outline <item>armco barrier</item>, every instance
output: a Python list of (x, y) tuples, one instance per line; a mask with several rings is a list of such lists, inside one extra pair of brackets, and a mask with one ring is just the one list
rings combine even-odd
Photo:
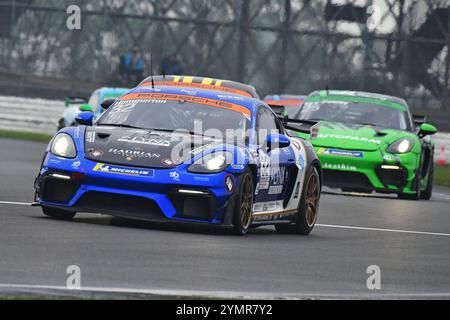
[(57, 123), (61, 116), (64, 110), (64, 102), (60, 101), (14, 97), (0, 96), (0, 128), (9, 130), (35, 132), (52, 134), (56, 132)]
[[(0, 129), (35, 132), (52, 134), (56, 132), (57, 123), (61, 116), (64, 110), (64, 102), (52, 100), (34, 99), (16, 97), (0, 96)], [(441, 151), (443, 145), (445, 150), (444, 154), (448, 163), (450, 163), (450, 133), (438, 133), (433, 138), (436, 144), (435, 159), (437, 161)]]

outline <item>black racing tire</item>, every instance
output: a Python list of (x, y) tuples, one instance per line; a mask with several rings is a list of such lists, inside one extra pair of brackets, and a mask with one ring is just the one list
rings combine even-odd
[(311, 167), (305, 178), (305, 182), (303, 186), (302, 194), (294, 224), (277, 224), (275, 227), (278, 233), (287, 234), (285, 233), (293, 234), (308, 235), (313, 229), (317, 220), (320, 200), (321, 188), (319, 173), (315, 167)]
[(425, 200), (430, 200), (432, 196), (434, 179), (434, 166), (431, 167), (428, 177), (426, 189), (420, 193), (420, 199)]
[(54, 219), (59, 220), (69, 221), (73, 219), (76, 214), (76, 212), (68, 211), (47, 207), (42, 207), (43, 214), (49, 217)]
[(233, 233), (239, 235), (246, 235), (252, 223), (252, 217), (254, 194), (254, 180), (252, 171), (248, 167), (246, 170), (240, 178), (240, 179), (237, 191), (238, 191), (238, 195), (234, 212), (233, 217)]
[(425, 200), (430, 200), (432, 196), (434, 180), (434, 158), (433, 154), (430, 158), (430, 166), (431, 166), (429, 170), (428, 176), (426, 189), (420, 193), (420, 199)]

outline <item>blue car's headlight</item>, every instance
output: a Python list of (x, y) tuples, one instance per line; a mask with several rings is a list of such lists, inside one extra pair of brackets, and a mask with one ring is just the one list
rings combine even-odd
[(59, 133), (54, 139), (51, 148), (51, 153), (57, 156), (63, 157), (66, 158), (75, 158), (77, 154), (75, 144), (73, 140), (68, 134), (64, 133)]
[(232, 154), (228, 152), (214, 152), (199, 159), (192, 164), (188, 169), (189, 172), (198, 173), (218, 173), (224, 171), (228, 167), (231, 162)]
[(390, 145), (387, 149), (387, 152), (395, 154), (402, 154), (410, 152), (412, 150), (414, 143), (411, 139), (405, 138), (401, 138), (403, 139), (398, 140)]

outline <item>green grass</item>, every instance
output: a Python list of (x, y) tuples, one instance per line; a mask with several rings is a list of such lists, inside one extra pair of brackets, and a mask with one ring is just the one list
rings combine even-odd
[(436, 165), (435, 168), (435, 173), (434, 180), (435, 184), (445, 186), (449, 186), (450, 188), (450, 165), (449, 165), (442, 167)]
[(16, 131), (4, 130), (0, 130), (0, 138), (5, 138), (23, 140), (42, 142), (48, 142), (51, 140), (52, 136), (47, 134), (40, 133), (26, 132)]

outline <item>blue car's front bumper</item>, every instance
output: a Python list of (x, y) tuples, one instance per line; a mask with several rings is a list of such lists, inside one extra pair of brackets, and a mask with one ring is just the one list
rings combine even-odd
[[(36, 183), (37, 201), (41, 206), (59, 208), (68, 211), (102, 213), (118, 216), (150, 221), (175, 221), (231, 225), (232, 213), (234, 207), (238, 177), (228, 172), (207, 175), (190, 173), (182, 166), (175, 169), (154, 169), (132, 168), (119, 165), (102, 165), (84, 158), (72, 159), (65, 159), (48, 154), (44, 162)], [(235, 186), (232, 192), (228, 192), (225, 186), (225, 179), (227, 175), (232, 176)]]

